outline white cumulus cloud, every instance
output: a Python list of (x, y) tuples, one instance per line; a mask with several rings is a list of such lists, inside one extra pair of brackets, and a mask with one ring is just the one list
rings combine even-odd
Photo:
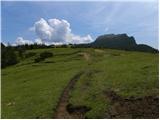
[(35, 43), (39, 44), (43, 44), (42, 40), (38, 38), (36, 40), (35, 38)]
[(53, 43), (72, 43), (76, 44), (83, 43), (88, 43), (93, 41), (92, 37), (89, 35), (84, 36), (82, 37), (78, 35), (76, 35), (71, 32), (70, 23), (68, 21), (61, 19), (63, 20), (55, 19), (50, 19), (46, 21), (45, 19), (41, 18), (39, 21), (35, 22), (34, 26), (30, 28), (35, 31), (35, 32), (38, 37), (38, 39), (40, 39), (42, 43), (52, 44)]
[(18, 45), (23, 45), (28, 44), (29, 45), (34, 43), (30, 40), (26, 40), (22, 38), (24, 37), (17, 37), (15, 44)]
[(82, 37), (77, 35), (73, 35), (72, 33), (71, 37), (72, 36), (70, 40), (70, 43), (76, 44), (85, 43), (89, 43), (93, 41), (92, 37), (89, 35)]

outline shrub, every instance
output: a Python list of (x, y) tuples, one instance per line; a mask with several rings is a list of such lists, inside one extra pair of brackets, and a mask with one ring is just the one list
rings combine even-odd
[(34, 52), (29, 52), (25, 54), (25, 58), (29, 58), (35, 56), (37, 54)]
[(1, 67), (4, 68), (11, 65), (17, 64), (19, 62), (18, 59), (18, 58), (15, 52), (12, 48), (2, 48), (1, 51), (2, 49), (1, 54), (1, 59), (2, 57), (1, 62)]
[(43, 58), (53, 57), (52, 56), (54, 55), (50, 52), (47, 51), (40, 53), (40, 57)]
[(34, 62), (36, 63), (46, 60), (44, 58), (38, 57), (34, 59)]
[(52, 57), (54, 55), (50, 52), (46, 51), (41, 53), (40, 54), (36, 59), (35, 57), (34, 61), (35, 63), (43, 61), (47, 58)]

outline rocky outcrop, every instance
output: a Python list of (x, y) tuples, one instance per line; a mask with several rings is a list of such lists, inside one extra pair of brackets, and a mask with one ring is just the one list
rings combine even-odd
[(116, 34), (118, 35), (112, 34), (105, 34), (107, 35), (102, 35), (97, 38), (94, 42), (89, 45), (90, 47), (103, 48), (117, 49), (122, 50), (134, 51), (149, 52), (156, 53), (159, 51), (147, 45), (141, 44), (138, 45), (135, 40), (134, 37), (131, 36), (130, 38), (127, 34)]

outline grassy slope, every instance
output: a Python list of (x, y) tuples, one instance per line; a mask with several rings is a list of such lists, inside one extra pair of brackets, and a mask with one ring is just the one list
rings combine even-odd
[(106, 109), (109, 105), (109, 103), (106, 98), (104, 91), (105, 91), (109, 89), (114, 91), (120, 95), (126, 97), (132, 96), (137, 97), (149, 95), (154, 95), (158, 96), (158, 90), (159, 92), (158, 85), (158, 55), (151, 54), (145, 53), (117, 51), (118, 50), (106, 50), (103, 52), (91, 52), (91, 64), (88, 65), (88, 70), (85, 75), (81, 77), (81, 80), (79, 80), (74, 91), (72, 91), (71, 96), (70, 103), (71, 103), (75, 105), (84, 105), (92, 108), (91, 111), (90, 111), (86, 113), (86, 117), (91, 118), (103, 118), (106, 114), (107, 109)]
[[(2, 70), (2, 118), (34, 118), (38, 117), (43, 118), (52, 118), (53, 116), (53, 111), (55, 108), (59, 97), (64, 88), (69, 81), (85, 64), (84, 60), (78, 60), (75, 58), (79, 58), (76, 54), (70, 55), (61, 55), (61, 53), (65, 54), (72, 53), (78, 51), (77, 49), (75, 50), (67, 50), (61, 49), (55, 50), (51, 49), (50, 51), (52, 51), (57, 54), (55, 57), (47, 59), (46, 61), (51, 61), (55, 63), (36, 63), (38, 64), (33, 63), (33, 60), (29, 59), (24, 61), (16, 66), (12, 66)], [(36, 52), (39, 52), (44, 50), (36, 50)], [(9, 105), (9, 104), (13, 104), (14, 105)]]
[[(70, 93), (71, 95), (70, 103), (77, 105), (84, 105), (88, 106), (93, 109), (85, 115), (90, 118), (101, 118), (105, 114), (108, 104), (103, 92), (108, 89), (112, 89), (122, 96), (137, 96), (154, 95), (158, 95), (158, 55), (146, 53), (134, 52), (127, 52), (115, 50), (106, 50), (82, 49), (59, 48), (57, 49), (46, 49), (53, 52), (55, 56), (46, 60), (54, 63), (33, 63), (33, 58), (27, 59), (20, 63), (15, 66), (12, 66), (2, 70), (2, 118), (37, 118), (35, 117), (44, 118), (52, 118), (55, 109), (59, 98), (64, 88), (73, 76), (80, 71), (85, 71), (85, 74), (81, 76), (80, 80), (77, 83), (74, 90)], [(83, 56), (78, 55), (77, 53), (82, 51), (88, 54), (89, 58), (88, 60), (85, 60)], [(36, 52), (40, 52), (45, 50), (43, 49), (39, 50), (33, 50)]]

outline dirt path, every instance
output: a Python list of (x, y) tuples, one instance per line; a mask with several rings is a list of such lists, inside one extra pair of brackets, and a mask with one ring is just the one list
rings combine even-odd
[(84, 53), (84, 57), (88, 62), (90, 58), (90, 55), (87, 53)]
[(85, 52), (81, 52), (83, 53), (79, 53), (79, 54), (84, 56), (85, 60), (88, 61), (90, 60), (90, 54)]
[(64, 90), (61, 96), (58, 104), (57, 109), (54, 115), (54, 118), (57, 119), (74, 119), (72, 118), (77, 119), (84, 118), (84, 117), (81, 113), (77, 112), (75, 114), (75, 112), (71, 114), (71, 113), (68, 112), (67, 108), (69, 100), (69, 94), (70, 92), (74, 87), (77, 81), (84, 72), (80, 72), (74, 76), (70, 81), (69, 83)]

